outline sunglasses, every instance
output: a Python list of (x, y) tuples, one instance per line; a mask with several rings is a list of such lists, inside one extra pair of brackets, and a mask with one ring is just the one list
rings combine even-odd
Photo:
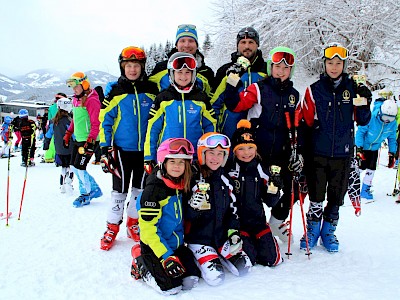
[(336, 56), (337, 56), (342, 60), (346, 60), (348, 57), (348, 50), (345, 48), (341, 46), (331, 46), (333, 47), (329, 47), (324, 50), (324, 57), (328, 59), (332, 59)]
[(146, 58), (145, 53), (143, 50), (137, 47), (131, 46), (124, 48), (121, 53), (123, 60), (132, 60), (136, 59), (138, 60), (142, 60)]
[(209, 136), (205, 139), (204, 144), (205, 147), (210, 148), (216, 148), (218, 145), (225, 149), (228, 149), (231, 145), (231, 143), (228, 137), (222, 134), (216, 134)]
[(183, 151), (184, 152), (187, 154), (191, 154), (192, 155), (194, 154), (194, 150), (193, 146), (188, 140), (181, 138), (176, 138), (170, 143), (169, 144), (169, 152), (172, 154), (177, 154)]
[(242, 39), (247, 38), (254, 39), (257, 35), (257, 33), (252, 31), (246, 31), (242, 32), (239, 32), (237, 36), (238, 38)]
[(386, 114), (382, 114), (380, 118), (381, 118), (381, 119), (384, 123), (388, 123), (393, 122), (396, 118), (396, 116), (388, 115)]
[(283, 61), (284, 61), (286, 65), (291, 67), (292, 66), (295, 64), (295, 60), (294, 55), (291, 54), (286, 52), (277, 52), (273, 54), (271, 58), (272, 63), (277, 64), (278, 64)]
[(192, 57), (186, 56), (182, 57), (179, 57), (173, 60), (172, 63), (172, 68), (175, 70), (180, 70), (185, 67), (192, 71), (196, 69), (197, 65), (197, 64), (196, 60)]
[(81, 84), (83, 81), (87, 80), (87, 76), (86, 76), (82, 78), (72, 77), (66, 80), (66, 83), (68, 87), (72, 88), (76, 87), (76, 86)]
[(196, 26), (191, 24), (180, 24), (182, 25), (178, 25), (178, 29), (192, 30), (196, 30)]

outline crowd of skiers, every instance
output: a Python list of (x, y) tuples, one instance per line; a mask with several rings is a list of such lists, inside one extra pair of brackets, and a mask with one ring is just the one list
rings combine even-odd
[(302, 99), (291, 81), (296, 66), (296, 55), (292, 49), (282, 46), (271, 49), (265, 62), (261, 51), (258, 31), (251, 27), (242, 28), (236, 36), (237, 49), (231, 56), (231, 61), (218, 69), (215, 77), (213, 70), (207, 66), (199, 50), (196, 26), (188, 24), (178, 25), (175, 47), (168, 55), (168, 59), (157, 64), (149, 77), (145, 74), (146, 55), (142, 48), (131, 46), (124, 48), (118, 58), (121, 74), (117, 81), (108, 83), (103, 97), (101, 90), (91, 88), (87, 75), (81, 72), (74, 73), (66, 82), (74, 93), (72, 100), (65, 97), (57, 99), (58, 111), (46, 133), (46, 143), (54, 135), (55, 148), (62, 161), (61, 187), (71, 182), (74, 174), (78, 177), (80, 196), (72, 203), (76, 207), (88, 205), (92, 199), (103, 195), (100, 187), (86, 169), (95, 149), (96, 139), (100, 142), (102, 171), (112, 174), (112, 192), (108, 210), (106, 230), (100, 242), (100, 249), (108, 250), (113, 246), (126, 212), (127, 235), (136, 242), (131, 251), (133, 257), (131, 275), (136, 279), (141, 279), (161, 293), (168, 295), (195, 287), (201, 277), (211, 286), (223, 283), (226, 269), (237, 276), (245, 276), (255, 264), (273, 267), (283, 262), (277, 238), (288, 244), (293, 242), (288, 219), (293, 202), (303, 199), (308, 193), (310, 204), (306, 216), (307, 231), (300, 241), (300, 248), (308, 251), (317, 245), (318, 239), (329, 252), (337, 252), (340, 244), (334, 233), (339, 222), (339, 210), (348, 191), (356, 212), (360, 213), (360, 188), (359, 167), (366, 170), (361, 193), (361, 197), (372, 197), (370, 189), (380, 146), (384, 138), (389, 140), (389, 167), (393, 167), (397, 155), (396, 128), (397, 105), (388, 95), (376, 100), (371, 114), (372, 94), (363, 82), (356, 81), (346, 73), (349, 52), (339, 42), (326, 45), (323, 51), (324, 70), (319, 79), (307, 88)]

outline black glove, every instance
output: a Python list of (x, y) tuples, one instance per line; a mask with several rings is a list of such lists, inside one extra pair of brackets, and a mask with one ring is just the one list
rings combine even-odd
[(169, 256), (168, 258), (162, 261), (162, 264), (168, 276), (175, 278), (180, 276), (184, 274), (185, 273), (185, 269), (184, 267), (177, 256)]
[(276, 188), (277, 186), (279, 190), (282, 190), (284, 186), (282, 178), (281, 178), (280, 174), (271, 174), (269, 178), (269, 181), (273, 183)]
[(151, 174), (156, 165), (156, 162), (154, 160), (150, 160), (148, 161), (144, 161), (144, 168), (147, 174)]
[(118, 165), (114, 158), (114, 148), (110, 146), (105, 146), (107, 147), (101, 147), (101, 152), (102, 154), (100, 160), (100, 164), (104, 173), (111, 173), (120, 178), (121, 178), (121, 176), (117, 166), (119, 166)]
[(356, 150), (356, 158), (358, 162), (358, 166), (361, 167), (362, 163), (365, 159), (365, 154), (364, 156), (363, 148), (361, 147), (357, 147)]
[(48, 150), (50, 145), (51, 139), (50, 139), (46, 137), (44, 139), (43, 146), (43, 150)]
[(290, 171), (294, 172), (299, 173), (302, 171), (304, 164), (304, 160), (301, 154), (296, 154), (292, 153), (292, 154), (289, 161), (289, 165), (288, 167)]
[(242, 66), (236, 63), (235, 63), (229, 67), (226, 72), (226, 74), (228, 77), (230, 73), (239, 74), (243, 71), (243, 70)]
[(388, 155), (388, 168), (393, 168), (395, 164), (395, 154), (391, 152), (389, 152)]
[(84, 150), (86, 155), (90, 155), (93, 154), (95, 146), (95, 140), (91, 138), (88, 138), (86, 142), (83, 147), (84, 147)]
[(362, 84), (363, 83), (359, 83), (357, 84), (356, 93), (361, 97), (363, 97), (370, 101), (372, 98), (372, 94), (371, 92), (366, 85)]

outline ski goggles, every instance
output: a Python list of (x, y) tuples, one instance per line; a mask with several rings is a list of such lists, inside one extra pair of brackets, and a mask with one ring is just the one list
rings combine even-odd
[(385, 114), (381, 114), (380, 119), (381, 117), (382, 122), (387, 123), (393, 122), (396, 118), (396, 116), (389, 115)]
[(68, 87), (72, 88), (76, 87), (76, 86), (81, 84), (83, 81), (87, 80), (87, 76), (86, 76), (82, 78), (74, 77), (72, 77), (66, 80), (66, 83)]
[(183, 151), (184, 152), (187, 154), (194, 154), (194, 148), (192, 144), (187, 140), (182, 138), (175, 138), (174, 140), (169, 143), (169, 148), (168, 150), (170, 154), (177, 154)]
[(178, 25), (178, 29), (189, 30), (196, 30), (196, 26), (191, 24), (180, 24), (182, 25)]
[(294, 55), (287, 52), (277, 52), (271, 55), (271, 62), (275, 64), (278, 64), (284, 61), (286, 65), (291, 67), (292, 66), (295, 64), (295, 60)]
[(137, 47), (131, 46), (124, 48), (121, 53), (122, 60), (135, 60), (133, 59), (139, 60), (143, 60), (146, 58), (145, 53), (142, 49)]
[(185, 67), (192, 71), (196, 69), (197, 65), (197, 64), (196, 60), (192, 57), (188, 56), (182, 56), (184, 57), (179, 57), (174, 59), (171, 63), (171, 65), (172, 69), (176, 70), (180, 70)]
[(203, 142), (205, 147), (210, 148), (217, 148), (215, 147), (220, 146), (224, 149), (227, 149), (231, 147), (231, 143), (228, 137), (222, 134), (214, 134), (207, 137), (206, 138)]
[(253, 31), (242, 31), (237, 34), (237, 38), (243, 39), (247, 38), (254, 39), (257, 35), (257, 33)]
[(348, 50), (345, 48), (341, 46), (333, 46), (326, 48), (324, 51), (324, 57), (328, 59), (332, 59), (336, 56), (340, 58), (342, 60), (346, 60), (348, 57)]

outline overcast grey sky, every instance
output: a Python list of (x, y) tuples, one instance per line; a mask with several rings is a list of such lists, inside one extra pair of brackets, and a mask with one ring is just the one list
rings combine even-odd
[(94, 69), (108, 72), (115, 75), (119, 75), (117, 59), (120, 52), (124, 47), (132, 45), (149, 47), (153, 43), (165, 43), (167, 39), (174, 42), (177, 25), (184, 23), (191, 23), (197, 26), (201, 46), (204, 39), (204, 32), (207, 22), (212, 19), (212, 9), (209, 0), (187, 0), (183, 1), (169, 0), (20, 0), (2, 1), (0, 12), (0, 73), (11, 77), (24, 74), (37, 69), (50, 68), (83, 71)]

